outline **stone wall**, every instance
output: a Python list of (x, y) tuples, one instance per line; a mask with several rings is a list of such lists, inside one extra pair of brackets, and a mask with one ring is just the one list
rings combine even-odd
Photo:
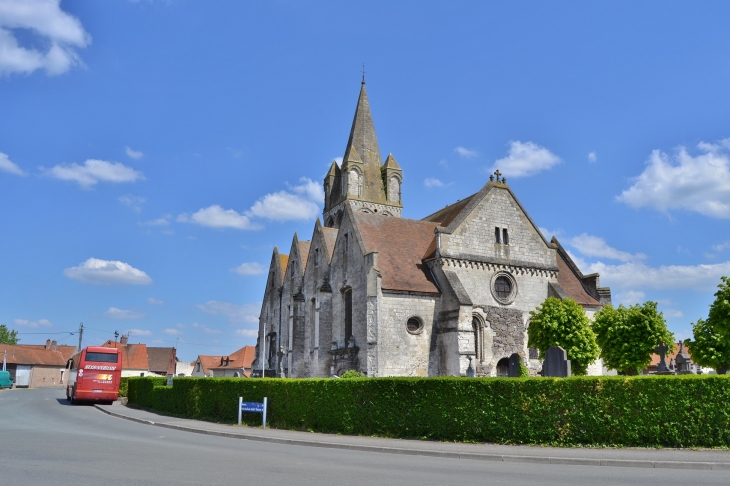
[[(438, 306), (438, 296), (424, 296), (387, 293), (382, 296), (378, 327), (378, 376), (428, 376), (431, 347), (431, 339), (436, 321), (435, 317)], [(422, 321), (423, 327), (420, 333), (416, 334), (409, 333), (406, 326), (407, 320), (412, 317), (417, 317)]]

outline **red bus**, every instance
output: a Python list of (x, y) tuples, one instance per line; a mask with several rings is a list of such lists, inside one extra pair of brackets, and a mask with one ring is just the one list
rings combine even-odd
[(113, 348), (89, 346), (69, 359), (67, 367), (69, 377), (66, 389), (67, 400), (74, 404), (80, 401), (95, 401), (112, 403), (118, 398), (122, 367), (121, 358), (121, 350)]

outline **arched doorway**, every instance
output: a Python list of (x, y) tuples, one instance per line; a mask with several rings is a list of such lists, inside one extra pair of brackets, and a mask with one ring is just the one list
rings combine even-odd
[(496, 368), (497, 376), (498, 377), (508, 377), (509, 375), (509, 358), (503, 358), (498, 361)]

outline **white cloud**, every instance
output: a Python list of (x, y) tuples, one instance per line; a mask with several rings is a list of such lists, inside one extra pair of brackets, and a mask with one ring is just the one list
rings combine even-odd
[(65, 269), (63, 273), (66, 277), (86, 283), (97, 284), (118, 284), (147, 285), (152, 283), (152, 280), (145, 272), (135, 268), (128, 264), (120, 261), (110, 261), (93, 258), (90, 258), (78, 266)]
[(426, 178), (423, 183), (426, 188), (441, 187), (445, 185), (443, 182), (438, 179), (434, 178)]
[(666, 212), (675, 209), (691, 211), (715, 218), (730, 219), (730, 159), (726, 151), (730, 151), (730, 139), (726, 139), (715, 144), (701, 143), (697, 146), (704, 153), (695, 157), (689, 154), (685, 147), (680, 147), (673, 157), (658, 150), (652, 152), (647, 162), (648, 167), (634, 180), (634, 184), (616, 199), (635, 208), (647, 207)]
[(555, 165), (561, 162), (561, 159), (547, 149), (529, 141), (524, 143), (517, 141), (511, 141), (509, 153), (507, 157), (497, 160), (489, 170), (490, 173), (498, 169), (504, 176), (511, 177), (526, 177), (551, 168)]
[(681, 310), (672, 309), (668, 309), (663, 311), (663, 315), (667, 318), (681, 318), (685, 316)]
[(253, 329), (238, 329), (234, 331), (234, 334), (245, 337), (257, 337), (259, 333), (258, 332), (257, 330)]
[(227, 317), (234, 322), (242, 322), (257, 323), (260, 310), (260, 303), (254, 304), (247, 304), (241, 305), (227, 302), (215, 301), (212, 300), (197, 306), (201, 311), (214, 315), (222, 315)]
[(475, 158), (479, 155), (477, 151), (468, 149), (460, 146), (454, 149), (454, 152), (458, 154), (461, 157), (467, 159)]
[(544, 227), (538, 227), (539, 230), (548, 241), (550, 241), (554, 235), (557, 237), (561, 232), (560, 230), (550, 230)]
[(177, 217), (177, 222), (188, 222), (197, 224), (203, 226), (217, 228), (232, 228), (244, 230), (252, 230), (259, 229), (261, 227), (251, 222), (250, 218), (231, 209), (226, 210), (218, 205), (213, 205), (206, 208), (202, 208), (190, 216), (182, 214)]
[(205, 325), (202, 325), (196, 322), (195, 322), (190, 326), (193, 328), (202, 330), (204, 333), (214, 335), (221, 334), (221, 330), (213, 329)]
[(128, 146), (125, 147), (125, 152), (127, 156), (133, 159), (138, 160), (144, 157), (144, 153), (140, 151), (136, 151), (131, 148)]
[(617, 304), (622, 304), (626, 306), (630, 306), (636, 304), (640, 304), (644, 302), (645, 297), (645, 293), (640, 291), (630, 290), (616, 294), (612, 300)]
[(114, 307), (110, 307), (104, 314), (106, 316), (115, 319), (139, 319), (146, 316), (145, 314), (132, 310), (125, 310)]
[(19, 166), (10, 160), (8, 155), (4, 153), (0, 152), (0, 171), (1, 171), (16, 175), (23, 176), (27, 175)]
[(602, 285), (620, 288), (667, 289), (680, 289), (704, 291), (713, 291), (720, 281), (720, 277), (724, 275), (730, 275), (730, 262), (714, 264), (703, 264), (691, 266), (671, 265), (663, 265), (659, 267), (651, 267), (641, 262), (629, 262), (617, 265), (610, 265), (599, 262), (589, 265), (590, 273), (595, 272), (600, 273)]
[(147, 300), (148, 304), (153, 305), (164, 305), (164, 302), (161, 300), (151, 297), (150, 296)]
[(110, 162), (101, 160), (89, 159), (82, 166), (76, 163), (66, 164), (60, 164), (48, 169), (41, 167), (41, 171), (45, 174), (57, 179), (76, 182), (83, 188), (89, 188), (100, 182), (111, 182), (115, 183), (132, 182), (145, 179), (143, 174), (118, 162)]
[(293, 192), (281, 191), (268, 194), (256, 201), (247, 213), (249, 215), (278, 221), (297, 220), (312, 220), (320, 213), (319, 205), (324, 201), (324, 194), (321, 185), (307, 178), (300, 178), (300, 186), (289, 186)]
[(588, 161), (591, 163), (593, 163), (597, 161), (597, 155), (595, 151), (591, 151), (588, 155)]
[(176, 329), (168, 328), (167, 328), (163, 330), (164, 335), (165, 334), (174, 336), (178, 336), (182, 334), (182, 332)]
[(153, 334), (150, 330), (132, 329), (127, 331), (128, 335), (149, 336)]
[(712, 246), (712, 249), (717, 252), (723, 251), (729, 248), (730, 248), (730, 240), (729, 240), (720, 244)]
[(230, 147), (226, 147), (234, 158), (241, 158), (243, 154), (243, 151), (239, 149), (237, 149)]
[(592, 273), (585, 270), (589, 268), (589, 264), (583, 259), (577, 255), (566, 249), (567, 254), (578, 268), (585, 274)]
[(569, 240), (569, 244), (575, 248), (581, 253), (586, 256), (593, 257), (601, 257), (619, 260), (625, 262), (636, 260), (645, 259), (647, 255), (641, 254), (633, 254), (615, 249), (607, 245), (604, 239), (599, 237), (588, 235), (584, 233)]
[(47, 327), (51, 327), (54, 325), (46, 319), (40, 319), (37, 321), (31, 321), (24, 319), (14, 319), (14, 324), (20, 326), (32, 328)]
[(229, 270), (240, 275), (257, 275), (265, 273), (266, 269), (260, 264), (256, 262), (247, 262), (235, 267)]
[(132, 195), (119, 196), (118, 201), (138, 213), (142, 211), (142, 205), (148, 201), (145, 197)]
[(152, 220), (140, 223), (139, 222), (140, 225), (149, 226), (166, 226), (171, 225), (170, 220), (172, 216), (169, 214), (165, 215), (162, 216), (162, 217)]
[[(39, 69), (44, 69), (48, 75), (57, 75), (66, 72), (74, 65), (83, 65), (76, 51), (77, 48), (83, 48), (91, 43), (91, 36), (85, 32), (81, 23), (78, 19), (62, 11), (60, 7), (60, 0), (2, 0), (0, 4), (0, 76), (15, 73), (29, 74)], [(47, 51), (42, 52), (34, 48), (27, 48), (20, 45), (13, 30), (28, 31), (41, 39), (43, 45), (47, 46)]]

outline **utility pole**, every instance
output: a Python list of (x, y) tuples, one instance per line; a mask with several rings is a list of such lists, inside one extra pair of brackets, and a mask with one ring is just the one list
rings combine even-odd
[(82, 351), (81, 350), (82, 341), (83, 329), (83, 323), (80, 323), (79, 333), (79, 337), (78, 352)]

